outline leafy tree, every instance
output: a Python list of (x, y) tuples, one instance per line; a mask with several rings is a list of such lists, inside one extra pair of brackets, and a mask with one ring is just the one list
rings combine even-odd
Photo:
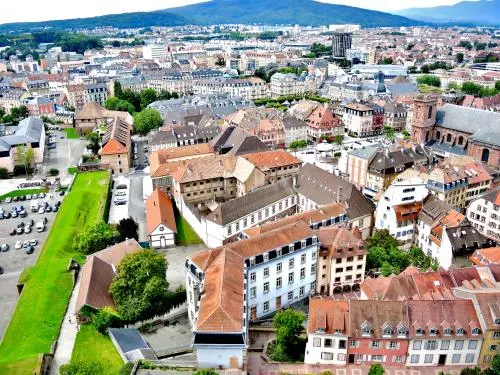
[(344, 136), (345, 135), (336, 135), (333, 140), (334, 140), (334, 143), (338, 144), (336, 145), (341, 145), (343, 144)]
[(500, 93), (500, 80), (499, 80), (495, 82), (495, 90), (499, 91)]
[(367, 241), (367, 248), (369, 249), (373, 247), (380, 247), (386, 249), (395, 248), (399, 246), (399, 241), (391, 235), (387, 229), (375, 229), (373, 234)]
[(298, 149), (304, 148), (307, 147), (307, 141), (305, 140), (296, 140), (298, 141), (294, 141), (289, 144), (289, 148), (295, 151)]
[(456, 60), (458, 64), (459, 64), (463, 63), (464, 59), (464, 54), (462, 52), (458, 52), (456, 55)]
[(158, 100), (158, 96), (156, 90), (151, 88), (149, 88), (141, 90), (140, 95), (141, 109), (145, 109), (148, 105)]
[(29, 169), (30, 171), (32, 167), (35, 160), (35, 155), (34, 151), (31, 146), (28, 146), (20, 145), (18, 146), (17, 146), (15, 151), (16, 155), (16, 162), (20, 164), (17, 165), (23, 165), (25, 170), (27, 176)]
[(482, 373), (482, 372), (480, 368), (476, 366), (477, 367), (471, 368), (467, 367), (462, 369), (460, 373), (460, 375), (481, 375)]
[(114, 96), (119, 99), (122, 99), (123, 93), (122, 87), (120, 82), (116, 80), (113, 85), (114, 85)]
[(495, 375), (500, 375), (500, 355), (496, 354), (494, 357), (491, 364), (490, 369), (493, 373)]
[(394, 139), (395, 135), (395, 131), (394, 128), (387, 126), (385, 126), (384, 129), (385, 134), (388, 139), (390, 140)]
[(99, 362), (89, 361), (71, 361), (71, 362), (60, 367), (59, 371), (61, 375), (95, 375), (104, 373), (104, 369), (103, 365)]
[(417, 78), (417, 82), (420, 84), (424, 84), (435, 87), (440, 87), (441, 85), (441, 83), (440, 78), (432, 75), (424, 75)]
[(12, 115), (8, 114), (7, 114), (2, 117), (1, 122), (5, 124), (13, 123), (14, 121), (14, 119)]
[(130, 89), (124, 89), (122, 93), (122, 100), (124, 100), (128, 102), (134, 107), (136, 112), (139, 112), (141, 109), (141, 101), (140, 94), (134, 92)]
[(273, 319), (273, 324), (276, 329), (276, 339), (275, 354), (278, 358), (295, 358), (297, 355), (297, 351), (300, 341), (299, 337), (302, 330), (302, 327), (305, 317), (303, 313), (289, 308), (278, 312)]
[(101, 221), (80, 231), (74, 238), (74, 249), (84, 255), (88, 255), (101, 250), (115, 243), (119, 237), (119, 233), (109, 225), (102, 221)]
[(108, 328), (119, 325), (121, 321), (119, 317), (112, 309), (108, 307), (103, 307), (105, 308), (101, 309), (96, 313), (91, 316), (92, 325), (96, 328), (96, 330), (102, 334), (106, 334)]
[(119, 221), (118, 226), (117, 224), (117, 229), (119, 233), (120, 239), (122, 241), (126, 240), (128, 238), (133, 238), (137, 240), (138, 240), (138, 225), (132, 217), (128, 217), (130, 218), (125, 218)]
[(159, 111), (153, 108), (147, 108), (142, 111), (134, 115), (134, 120), (136, 131), (140, 134), (144, 135), (148, 133), (152, 130), (156, 129), (163, 125), (163, 120)]
[(481, 92), (482, 87), (472, 82), (464, 82), (461, 88), (463, 92), (470, 95), (479, 96)]
[(4, 115), (5, 117), (6, 112), (4, 108), (0, 107), (0, 121)]
[(9, 174), (7, 169), (2, 167), (0, 167), (0, 179), (4, 179), (8, 178)]
[(393, 64), (393, 59), (390, 57), (384, 57), (384, 58), (380, 60), (379, 64), (385, 65), (389, 65)]
[(23, 105), (18, 107), (13, 107), (11, 110), (11, 114), (12, 118), (16, 121), (18, 121), (25, 118), (29, 116), (29, 111), (27, 107)]
[(369, 370), (368, 375), (384, 375), (384, 371), (385, 372), (381, 364), (372, 364)]
[(114, 299), (118, 307), (118, 311), (123, 320), (132, 322), (150, 317), (165, 312), (169, 306), (169, 300), (168, 283), (166, 279), (167, 262), (162, 254), (158, 254), (153, 250), (146, 249), (133, 253), (129, 254), (123, 258), (118, 267), (118, 271), (110, 287), (110, 293)]
[(215, 371), (211, 369), (201, 369), (192, 373), (194, 374), (192, 375), (219, 375), (218, 372)]
[(89, 145), (88, 143), (87, 148), (91, 150), (94, 154), (97, 154), (100, 148), (100, 137), (98, 133), (96, 132), (92, 132), (87, 135), (87, 140), (89, 141)]
[(471, 42), (470, 41), (462, 40), (461, 40), (459, 44), (459, 46), (463, 47), (470, 51), (473, 47)]
[(107, 99), (106, 100), (104, 104), (105, 108), (109, 110), (128, 112), (131, 114), (135, 113), (135, 108), (132, 104), (125, 100), (112, 96)]

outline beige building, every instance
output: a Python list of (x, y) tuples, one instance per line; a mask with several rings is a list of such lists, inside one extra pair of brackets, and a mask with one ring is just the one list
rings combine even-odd
[(129, 123), (117, 116), (107, 125), (106, 131), (103, 137), (101, 150), (99, 152), (102, 164), (109, 166), (113, 174), (127, 174), (129, 171), (131, 156), (131, 127)]

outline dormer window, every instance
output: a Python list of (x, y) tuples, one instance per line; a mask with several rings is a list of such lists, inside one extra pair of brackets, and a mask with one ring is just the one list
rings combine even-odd
[(420, 336), (424, 334), (424, 330), (421, 328), (417, 328), (415, 332), (417, 333), (415, 334)]
[(370, 335), (371, 333), (371, 329), (368, 327), (363, 327), (362, 330), (362, 334), (365, 335)]
[(398, 331), (398, 336), (406, 336), (407, 334), (407, 330), (404, 328), (400, 328)]
[(385, 329), (384, 327), (383, 334), (384, 335), (392, 335), (392, 329), (390, 327), (386, 327)]
[(451, 335), (451, 329), (449, 328), (447, 328), (443, 330), (444, 334), (445, 335)]
[(456, 332), (457, 334), (458, 335), (464, 335), (465, 331), (463, 328), (459, 328), (459, 330), (458, 328)]
[(475, 329), (471, 329), (473, 330), (471, 331), (473, 335), (477, 335), (480, 334), (480, 329), (478, 328), (473, 328)]
[(429, 332), (431, 336), (432, 335), (436, 335), (437, 333), (437, 329), (435, 328), (431, 328)]
[(500, 325), (500, 319), (495, 319), (494, 322), (495, 323), (493, 324)]

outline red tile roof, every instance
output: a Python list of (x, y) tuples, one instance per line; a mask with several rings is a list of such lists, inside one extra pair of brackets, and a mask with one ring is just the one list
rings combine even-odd
[(156, 188), (146, 201), (146, 209), (147, 231), (150, 235), (161, 223), (175, 233), (177, 232), (176, 224), (172, 202), (165, 192)]
[(286, 151), (282, 150), (274, 150), (270, 151), (259, 152), (245, 155), (241, 155), (253, 164), (258, 168), (263, 171), (273, 168), (299, 164), (303, 164), (300, 160)]
[(349, 335), (349, 302), (336, 300), (330, 297), (315, 297), (310, 299), (309, 308), (308, 333), (323, 332), (328, 334), (332, 334), (339, 330), (345, 335)]

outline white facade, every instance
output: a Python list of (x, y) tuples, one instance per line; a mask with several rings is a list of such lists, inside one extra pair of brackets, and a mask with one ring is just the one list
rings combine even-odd
[(438, 364), (447, 365), (461, 365), (472, 366), (477, 364), (482, 343), (481, 337), (475, 338), (460, 338), (451, 336), (448, 338), (442, 337), (419, 339), (411, 339), (409, 343), (407, 362), (407, 366), (437, 366)]
[(197, 368), (231, 368), (231, 365), (236, 365), (236, 363), (231, 363), (231, 359), (236, 360), (238, 368), (243, 368), (243, 356), (245, 349), (245, 347), (241, 345), (222, 345), (215, 347), (212, 345), (203, 345), (197, 344), (196, 348)]
[(301, 241), (300, 249), (294, 251), (295, 245), (289, 244), (289, 254), (283, 254), (274, 259), (265, 261), (265, 257), (263, 263), (252, 266), (252, 259), (250, 259), (250, 266), (246, 269), (247, 285), (247, 309), (250, 320), (260, 319), (273, 313), (282, 308), (306, 298), (315, 291), (316, 275), (316, 264), (319, 247), (319, 241), (318, 237), (313, 237), (312, 244), (307, 246), (305, 239)]
[(287, 147), (293, 142), (296, 141), (303, 141), (301, 140), (307, 141), (307, 136), (308, 128), (305, 123), (304, 125), (289, 127), (284, 126), (285, 139), (285, 143)]
[(396, 238), (401, 241), (413, 241), (416, 219), (399, 221), (398, 222), (395, 207), (398, 206), (417, 202), (421, 202), (427, 197), (428, 193), (426, 186), (426, 182), (418, 177), (408, 180), (397, 179), (383, 194), (377, 206), (375, 217), (375, 227), (378, 229), (386, 229)]
[(304, 361), (307, 364), (321, 364), (342, 365), (346, 365), (348, 336), (339, 333), (337, 334), (329, 334), (316, 332), (308, 334), (308, 338)]
[(156, 248), (154, 249), (160, 248), (164, 248), (175, 245), (175, 233), (164, 224), (160, 224), (159, 226), (152, 231), (149, 235), (151, 247)]
[(152, 45), (147, 45), (143, 47), (143, 58), (151, 60), (152, 59), (163, 59), (167, 57), (167, 48), (165, 45), (159, 44), (150, 44)]
[(500, 237), (500, 215), (499, 206), (483, 198), (479, 198), (471, 203), (467, 210), (467, 218), (475, 228), (477, 228), (479, 232), (487, 237), (498, 241)]

